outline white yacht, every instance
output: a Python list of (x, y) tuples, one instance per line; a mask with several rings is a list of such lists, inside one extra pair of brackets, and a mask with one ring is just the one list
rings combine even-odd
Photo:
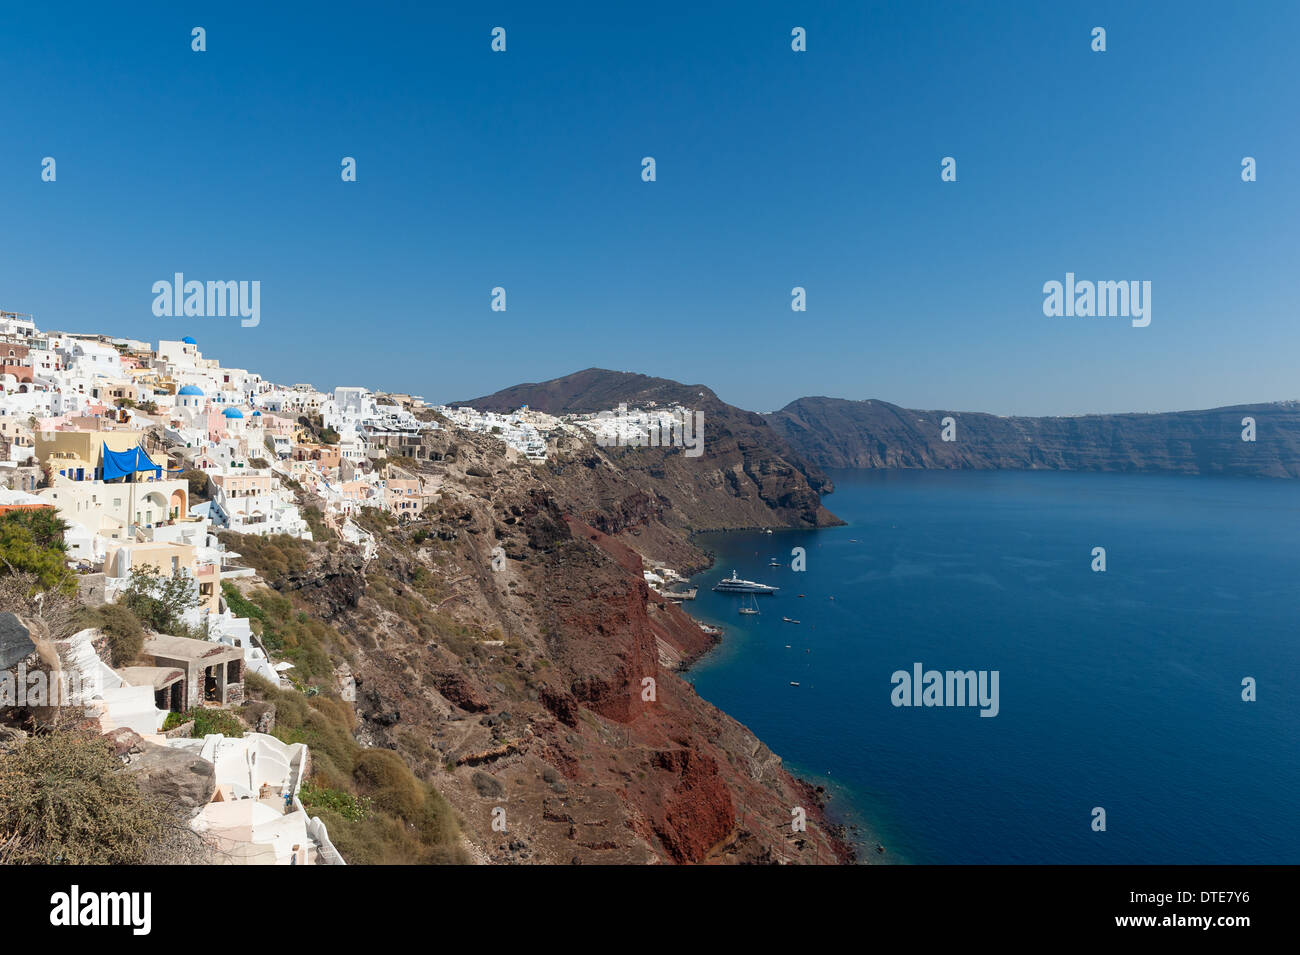
[(713, 591), (760, 594), (773, 594), (780, 588), (738, 578), (737, 574), (734, 570), (731, 578), (725, 578), (713, 586)]

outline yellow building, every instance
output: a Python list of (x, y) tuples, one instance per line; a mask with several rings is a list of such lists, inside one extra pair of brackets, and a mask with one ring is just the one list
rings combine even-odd
[(49, 466), (53, 478), (64, 477), (72, 481), (103, 480), (104, 449), (117, 453), (126, 453), (139, 445), (143, 436), (142, 432), (132, 430), (102, 431), (80, 429), (38, 432), (35, 437), (35, 453), (39, 463)]
[(219, 613), (220, 569), (214, 562), (199, 562), (196, 558), (196, 548), (192, 545), (168, 542), (135, 542), (119, 543), (113, 542), (106, 547), (104, 566), (106, 573), (114, 577), (127, 578), (133, 568), (151, 567), (164, 577), (169, 577), (179, 572), (193, 578), (198, 585), (199, 609), (214, 613)]
[(188, 516), (188, 481), (164, 479), (165, 470), (140, 450), (142, 432), (130, 430), (106, 431), (80, 430), (36, 432), (36, 458), (50, 473), (51, 486), (37, 493), (55, 506), (64, 520), (82, 527), (91, 534), (111, 540), (131, 540), (138, 528), (148, 528)]

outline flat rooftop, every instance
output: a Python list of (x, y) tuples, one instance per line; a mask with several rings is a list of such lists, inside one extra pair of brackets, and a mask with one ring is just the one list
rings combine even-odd
[(153, 656), (179, 660), (204, 661), (204, 665), (211, 665), (217, 662), (232, 659), (242, 659), (244, 652), (242, 648), (214, 642), (161, 634), (146, 636), (143, 646), (144, 652)]

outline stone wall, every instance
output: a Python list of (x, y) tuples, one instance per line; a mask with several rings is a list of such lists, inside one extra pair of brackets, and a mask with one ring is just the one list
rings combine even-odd
[(169, 739), (188, 738), (192, 736), (195, 723), (195, 720), (189, 720), (174, 728), (163, 733), (164, 737)]

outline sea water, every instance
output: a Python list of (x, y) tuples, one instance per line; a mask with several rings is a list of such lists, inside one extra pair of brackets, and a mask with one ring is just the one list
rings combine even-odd
[[(715, 567), (696, 578), (700, 597), (684, 609), (726, 630), (722, 644), (686, 674), (703, 696), (748, 726), (800, 775), (829, 786), (833, 817), (852, 826), (864, 860), (929, 863), (1300, 863), (1300, 613), (1300, 482), (1211, 477), (1027, 472), (834, 471), (837, 490), (824, 501), (848, 526), (818, 530), (705, 534), (695, 540), (717, 556)], [(982, 718), (978, 706), (895, 706), (893, 674), (928, 669), (998, 673), (998, 714)], [(778, 595), (757, 597), (760, 616), (739, 616), (740, 595), (713, 593), (708, 587), (734, 569), (744, 578), (780, 586)]]

